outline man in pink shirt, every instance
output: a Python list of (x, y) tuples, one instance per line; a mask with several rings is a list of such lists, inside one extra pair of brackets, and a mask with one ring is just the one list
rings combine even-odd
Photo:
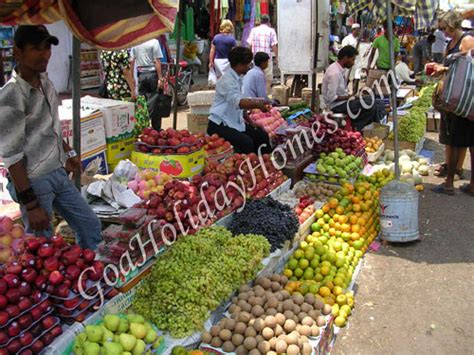
[(262, 15), (261, 20), (261, 25), (258, 26), (252, 29), (247, 40), (247, 42), (251, 49), (254, 55), (259, 52), (263, 52), (268, 54), (270, 58), (268, 67), (265, 71), (265, 75), (267, 83), (267, 92), (270, 93), (272, 81), (273, 81), (273, 70), (272, 49), (275, 56), (276, 62), (277, 64), (278, 52), (278, 45), (277, 36), (275, 31), (270, 25), (270, 20), (268, 15)]

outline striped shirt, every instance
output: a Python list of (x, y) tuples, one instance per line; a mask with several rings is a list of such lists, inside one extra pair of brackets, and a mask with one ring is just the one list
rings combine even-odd
[(14, 71), (12, 77), (0, 91), (0, 156), (7, 168), (23, 159), (24, 161), (28, 177), (32, 178), (44, 175), (63, 167), (66, 161), (66, 156), (62, 145), (63, 141), (60, 121), (58, 115), (58, 98), (52, 83), (48, 78), (46, 73), (41, 74), (41, 90), (33, 87)]
[(277, 37), (276, 33), (274, 29), (265, 24), (261, 24), (260, 26), (254, 27), (251, 31), (247, 40), (247, 42), (255, 55), (258, 52), (262, 52), (267, 53), (271, 58), (272, 47), (278, 44)]

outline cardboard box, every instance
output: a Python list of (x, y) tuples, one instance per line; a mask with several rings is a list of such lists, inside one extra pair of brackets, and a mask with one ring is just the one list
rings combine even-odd
[(203, 149), (199, 150), (189, 154), (161, 155), (153, 155), (151, 154), (133, 151), (132, 154), (132, 162), (140, 169), (150, 169), (159, 172), (163, 172), (175, 177), (182, 178), (187, 178), (198, 174), (203, 170), (205, 162), (205, 153)]
[(104, 175), (108, 175), (109, 172), (107, 162), (106, 156), (106, 152), (102, 150), (102, 152), (87, 156), (81, 156), (82, 166), (84, 170), (85, 171), (98, 168), (97, 173), (98, 174)]
[[(106, 139), (108, 140), (112, 139), (129, 138), (133, 131), (135, 119), (135, 104), (131, 102), (99, 98), (89, 96), (81, 97), (81, 109), (86, 110), (98, 111), (102, 112)], [(72, 107), (72, 100), (62, 100), (62, 105), (67, 108)]]
[[(81, 111), (81, 155), (92, 155), (105, 150), (106, 144), (103, 116), (101, 112)], [(60, 109), (60, 119), (63, 139), (72, 147), (73, 145), (73, 132), (72, 111), (66, 109)]]
[(109, 171), (113, 171), (115, 167), (121, 160), (130, 159), (132, 153), (134, 149), (134, 144), (136, 141), (136, 137), (126, 139), (113, 143), (107, 143), (106, 154), (107, 162), (109, 167)]
[(208, 122), (208, 115), (200, 115), (189, 113), (187, 115), (187, 127), (190, 132), (195, 134), (198, 133), (205, 133), (207, 132)]
[(439, 132), (440, 125), (440, 121), (441, 122), (439, 118), (427, 118), (427, 122), (426, 129), (428, 132)]
[(287, 105), (290, 93), (290, 87), (289, 87), (285, 85), (278, 85), (273, 87), (272, 88), (272, 99), (277, 100), (279, 101), (281, 105)]

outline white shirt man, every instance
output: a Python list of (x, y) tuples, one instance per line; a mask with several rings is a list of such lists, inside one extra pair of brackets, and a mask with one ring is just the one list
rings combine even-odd
[(360, 34), (360, 25), (356, 23), (352, 25), (351, 30), (352, 30), (350, 34), (345, 37), (342, 41), (341, 46), (341, 48), (348, 45), (352, 46), (355, 48), (357, 48), (358, 39)]
[(348, 100), (337, 100), (337, 98), (349, 96), (348, 88), (347, 84), (346, 71), (340, 63), (337, 61), (328, 67), (324, 75), (322, 86), (322, 92), (325, 103), (327, 107), (331, 109), (337, 106), (346, 102)]

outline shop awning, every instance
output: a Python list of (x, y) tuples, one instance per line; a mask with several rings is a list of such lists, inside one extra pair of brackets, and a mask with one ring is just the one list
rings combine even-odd
[(45, 24), (63, 20), (78, 39), (97, 48), (106, 49), (118, 49), (131, 47), (167, 32), (172, 32), (178, 8), (178, 0), (59, 0), (0, 0), (0, 23), (9, 25), (24, 24)]
[[(420, 29), (430, 27), (435, 17), (437, 7), (438, 9), (439, 0), (392, 0), (391, 2), (394, 6), (394, 14), (406, 16), (414, 17), (414, 21), (415, 29)], [(375, 18), (380, 21), (384, 21), (386, 19), (387, 7), (385, 0), (353, 0), (349, 2), (349, 13), (355, 13), (367, 9), (372, 10)]]

